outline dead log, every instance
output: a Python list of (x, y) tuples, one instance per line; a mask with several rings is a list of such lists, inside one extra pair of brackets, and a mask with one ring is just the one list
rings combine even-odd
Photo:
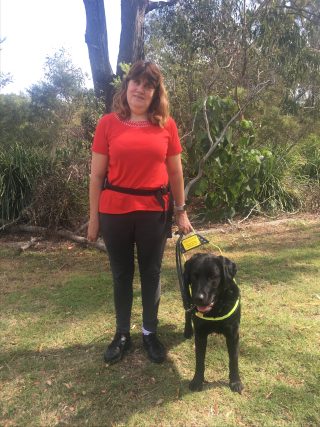
[[(91, 242), (85, 237), (77, 235), (70, 231), (61, 229), (54, 231), (50, 231), (44, 227), (35, 226), (27, 225), (14, 225), (16, 226), (10, 227), (10, 231), (15, 232), (23, 232), (41, 235), (42, 236), (46, 235), (57, 236), (77, 243), (83, 246), (95, 248), (101, 251), (106, 252), (106, 248), (104, 243), (101, 238), (95, 242)], [(45, 237), (41, 237), (39, 240), (43, 239)], [(28, 246), (31, 247), (32, 245)]]

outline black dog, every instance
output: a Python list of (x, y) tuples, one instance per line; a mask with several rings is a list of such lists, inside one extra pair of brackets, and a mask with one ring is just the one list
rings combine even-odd
[(234, 280), (236, 269), (236, 264), (224, 257), (201, 253), (196, 253), (185, 263), (184, 276), (184, 284), (194, 306), (194, 310), (186, 312), (184, 336), (190, 339), (193, 333), (191, 321), (193, 321), (195, 336), (196, 369), (193, 380), (189, 383), (189, 388), (194, 391), (202, 390), (204, 378), (206, 348), (208, 335), (213, 332), (225, 335), (229, 357), (229, 384), (232, 391), (241, 393), (243, 386), (240, 379), (238, 366), (240, 311), (240, 291)]

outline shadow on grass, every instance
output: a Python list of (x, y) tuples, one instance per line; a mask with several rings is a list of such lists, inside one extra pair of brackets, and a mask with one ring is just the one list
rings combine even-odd
[[(54, 417), (55, 425), (80, 425), (99, 426), (126, 425), (130, 422), (135, 425), (135, 418), (156, 408), (160, 411), (165, 404), (177, 402), (190, 393), (188, 385), (191, 378), (183, 378), (180, 372), (182, 367), (188, 365), (188, 371), (193, 371), (194, 358), (192, 341), (184, 339), (181, 331), (177, 331), (175, 325), (167, 324), (160, 327), (159, 334), (170, 354), (166, 362), (160, 365), (153, 364), (148, 360), (142, 347), (140, 334), (132, 334), (133, 349), (120, 363), (108, 366), (104, 364), (102, 356), (106, 345), (100, 342), (90, 345), (77, 345), (61, 348), (38, 351), (11, 351), (0, 356), (3, 383), (16, 383), (15, 392), (11, 399), (2, 421), (8, 421), (7, 413), (14, 417), (16, 425), (41, 425), (41, 417), (48, 416)], [(262, 388), (264, 395), (258, 390), (258, 396), (252, 396), (250, 405), (255, 403), (257, 410), (266, 411), (269, 404), (271, 413), (275, 406), (298, 405), (306, 400), (306, 392), (308, 401), (313, 402), (312, 385), (295, 389), (279, 382), (268, 386), (268, 400), (265, 399), (266, 389)], [(241, 344), (243, 350), (240, 362), (248, 367), (253, 364), (267, 370), (268, 360), (263, 359), (267, 349)], [(214, 335), (209, 339), (207, 359), (208, 370), (216, 370), (219, 366), (219, 361), (214, 364), (215, 358), (223, 353), (225, 360), (227, 353), (224, 338)], [(226, 366), (223, 372), (219, 371), (217, 375), (223, 378), (204, 383), (203, 393), (216, 389), (232, 394), (227, 383), (228, 373)], [(316, 418), (316, 409), (310, 412), (310, 421)], [(300, 363), (304, 363), (304, 354), (299, 354)], [(251, 388), (243, 377), (245, 387)], [(112, 336), (107, 336), (106, 343), (110, 340)], [(23, 382), (19, 384), (20, 378), (24, 378)]]
[[(102, 356), (106, 345), (101, 343), (93, 345), (76, 345), (59, 349), (49, 349), (41, 351), (25, 351), (21, 350), (4, 353), (0, 356), (0, 364), (2, 368), (2, 378), (5, 383), (15, 382), (16, 378), (24, 378), (24, 387), (17, 387), (6, 412), (12, 415), (17, 412), (15, 420), (18, 426), (23, 421), (24, 425), (32, 425), (44, 413), (55, 414), (57, 425), (83, 425), (87, 423), (94, 426), (124, 424), (135, 415), (174, 400), (180, 399), (182, 395), (188, 392), (170, 355), (164, 364), (158, 365), (151, 363), (147, 358), (142, 346), (140, 334), (132, 334), (133, 349), (120, 363), (108, 366), (104, 364)], [(159, 332), (169, 351), (180, 344), (184, 340), (181, 333), (175, 331), (173, 325), (163, 325)], [(36, 398), (37, 406), (32, 404)], [(105, 341), (111, 340), (111, 335)], [(18, 416), (23, 414), (23, 419)]]

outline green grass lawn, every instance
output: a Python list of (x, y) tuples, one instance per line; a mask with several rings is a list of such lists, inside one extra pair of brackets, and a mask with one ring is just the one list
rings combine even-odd
[(67, 242), (42, 244), (20, 255), (3, 239), (0, 245), (0, 380), (0, 426), (274, 426), (320, 426), (320, 369), (319, 335), (320, 303), (320, 219), (266, 224), (262, 227), (252, 226), (236, 229), (226, 226), (207, 234), (212, 242), (220, 246), (224, 254), (236, 262), (238, 267), (237, 279), (242, 293), (242, 316), (240, 350), (240, 370), (245, 389), (242, 395), (232, 393), (228, 387), (228, 358), (223, 337), (214, 335), (209, 337), (206, 364), (206, 383), (202, 392), (193, 393), (187, 388), (194, 371), (194, 342), (183, 338), (183, 312), (174, 263), (174, 246), (172, 242), (167, 245), (163, 268), (159, 334), (168, 351), (168, 360), (162, 365), (154, 365), (147, 359), (141, 344), (141, 303), (138, 276), (135, 281), (135, 296), (132, 324), (133, 351), (119, 364), (106, 367), (101, 355), (114, 333), (113, 299), (110, 272), (105, 254), (76, 246)]

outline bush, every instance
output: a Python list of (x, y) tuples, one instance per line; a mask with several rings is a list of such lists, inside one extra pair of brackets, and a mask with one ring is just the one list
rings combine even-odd
[(312, 181), (320, 185), (320, 137), (314, 134), (310, 134), (303, 142), (301, 149), (301, 154), (303, 159), (302, 164), (300, 170), (301, 175), (305, 176)]
[(67, 165), (60, 161), (57, 161), (52, 164), (50, 169), (37, 180), (34, 187), (32, 202), (27, 211), (27, 216), (34, 224), (52, 229), (56, 229), (60, 227), (69, 228), (73, 228), (81, 223), (87, 212), (87, 200), (88, 196), (87, 185), (87, 181), (81, 169), (75, 165)]
[[(269, 147), (257, 145), (255, 141), (255, 129), (251, 120), (242, 120), (229, 127), (224, 138), (212, 154), (205, 165), (202, 178), (198, 183), (193, 194), (204, 199), (207, 217), (220, 219), (231, 218), (237, 214), (246, 214), (253, 208), (259, 211), (292, 211), (301, 206), (299, 185), (293, 184), (292, 172), (296, 163), (293, 155), (281, 145)], [(229, 98), (220, 98), (216, 96), (208, 98), (207, 107), (207, 114), (212, 139), (217, 138), (236, 110), (236, 104)], [(207, 132), (200, 118), (195, 124), (195, 135), (193, 143), (188, 153), (188, 162), (196, 165), (199, 160), (210, 148)], [(196, 170), (196, 166), (193, 166), (192, 170)]]
[(13, 220), (20, 216), (25, 208), (28, 206), (31, 200), (35, 182), (45, 169), (47, 170), (50, 162), (44, 154), (30, 149), (26, 149), (17, 144), (7, 150), (2, 149), (0, 152), (0, 203), (1, 217), (3, 221)]
[(301, 207), (302, 203), (303, 183), (295, 173), (295, 169), (296, 157), (281, 148), (272, 152), (268, 149), (268, 155), (263, 158), (257, 177), (260, 184), (258, 190), (254, 195), (254, 203), (258, 204), (258, 210), (274, 213), (279, 211), (284, 212), (291, 212)]
[(50, 158), (42, 152), (24, 148), (17, 145), (6, 152), (2, 150), (0, 154), (0, 173), (1, 217), (3, 221), (15, 220), (19, 218), (37, 225), (54, 229), (60, 227), (72, 227), (79, 223), (86, 214), (87, 210), (87, 179), (88, 173), (85, 152), (78, 149), (78, 163), (73, 162), (70, 150), (59, 152), (55, 159)]

